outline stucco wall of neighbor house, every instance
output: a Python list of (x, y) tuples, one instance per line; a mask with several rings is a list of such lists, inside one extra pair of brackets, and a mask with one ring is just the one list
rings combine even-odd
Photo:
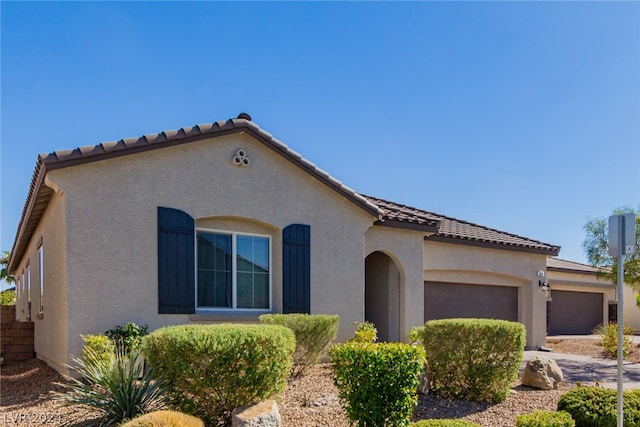
[[(55, 170), (55, 181), (64, 192), (67, 206), (67, 239), (69, 334), (68, 352), (77, 353), (81, 348), (80, 334), (97, 333), (129, 321), (149, 325), (151, 331), (164, 325), (211, 321), (257, 320), (257, 316), (159, 315), (157, 293), (157, 206), (181, 209), (196, 219), (197, 226), (230, 227), (240, 226), (242, 232), (256, 227), (272, 234), (273, 262), (273, 310), (281, 308), (281, 231), (292, 222), (311, 225), (311, 313), (338, 313), (341, 317), (340, 339), (346, 339), (353, 334), (353, 322), (363, 320), (364, 252), (364, 234), (375, 218), (246, 134), (233, 134), (211, 139)], [(239, 148), (245, 149), (251, 162), (249, 167), (232, 166), (232, 158)]]
[[(377, 251), (384, 253), (393, 261), (398, 271), (400, 284), (398, 296), (398, 315), (390, 304), (386, 313), (388, 319), (387, 324), (390, 330), (398, 330), (399, 334), (388, 337), (393, 340), (406, 341), (411, 327), (423, 324), (424, 287), (422, 278), (423, 270), (423, 241), (426, 233), (376, 225), (367, 230), (365, 237), (366, 246), (365, 257)], [(378, 301), (380, 305), (387, 304), (387, 301)], [(394, 320), (398, 319), (398, 328), (395, 327)], [(392, 270), (386, 274), (395, 274)]]
[(546, 343), (546, 295), (538, 289), (537, 272), (546, 270), (546, 256), (515, 251), (501, 250), (468, 245), (438, 242), (424, 240), (424, 282), (459, 283), (482, 285), (518, 286), (518, 320), (525, 325), (527, 332), (527, 348), (533, 348)]
[[(602, 318), (603, 325), (608, 323), (609, 307), (609, 302), (616, 302), (615, 287), (609, 280), (597, 276), (593, 274), (587, 274), (576, 271), (569, 272), (567, 271), (556, 271), (550, 268), (547, 272), (547, 278), (551, 288), (550, 297), (553, 298), (553, 290), (562, 291), (581, 292), (598, 293), (603, 295)], [(639, 314), (639, 321), (640, 319), (640, 311)]]
[[(67, 305), (67, 296), (65, 287), (67, 266), (65, 232), (66, 228), (65, 219), (65, 195), (58, 191), (53, 195), (49, 204), (18, 267), (17, 271), (21, 274), (26, 267), (27, 259), (30, 263), (31, 289), (31, 319), (34, 323), (34, 349), (38, 358), (44, 360), (57, 370), (66, 375), (68, 371), (65, 365), (70, 362), (67, 358), (67, 341), (68, 335), (66, 311)], [(40, 314), (40, 271), (38, 250), (41, 241), (43, 249), (44, 297), (44, 311)], [(21, 294), (17, 305), (18, 319), (23, 321), (27, 320), (28, 311), (27, 306), (27, 297), (26, 292)]]
[(624, 285), (623, 300), (624, 325), (632, 327), (636, 332), (636, 333), (640, 332), (640, 309), (636, 303), (636, 292), (628, 285)]

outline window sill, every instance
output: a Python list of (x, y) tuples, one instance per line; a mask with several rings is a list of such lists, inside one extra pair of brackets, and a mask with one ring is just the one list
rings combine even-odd
[(44, 312), (40, 312), (37, 316), (38, 319), (43, 319), (44, 317)]
[(230, 311), (199, 311), (195, 314), (190, 315), (190, 320), (197, 322), (215, 321), (216, 322), (259, 322), (259, 316), (263, 314), (272, 313), (268, 310), (261, 310), (259, 311), (236, 311), (238, 312)]

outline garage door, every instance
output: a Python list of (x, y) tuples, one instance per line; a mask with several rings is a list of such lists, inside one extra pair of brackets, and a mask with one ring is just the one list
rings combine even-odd
[(425, 292), (424, 315), (425, 321), (434, 319), (463, 317), (504, 319), (505, 320), (518, 321), (518, 287), (492, 286), (425, 282)]
[(555, 335), (560, 334), (590, 334), (595, 327), (603, 322), (603, 294), (599, 293), (560, 291), (552, 290), (551, 294), (552, 300), (548, 305), (548, 332)]

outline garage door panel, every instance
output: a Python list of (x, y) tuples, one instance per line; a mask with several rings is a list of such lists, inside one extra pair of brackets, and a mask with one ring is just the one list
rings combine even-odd
[(425, 321), (435, 319), (464, 317), (462, 318), (491, 318), (518, 321), (518, 287), (476, 285), (432, 282), (425, 282), (424, 311)]
[(598, 293), (563, 291), (552, 290), (551, 294), (552, 300), (548, 306), (548, 332), (555, 335), (564, 334), (590, 334), (595, 327), (603, 322), (603, 294)]

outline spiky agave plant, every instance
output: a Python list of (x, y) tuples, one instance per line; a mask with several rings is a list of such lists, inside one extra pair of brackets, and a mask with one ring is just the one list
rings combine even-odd
[(139, 362), (141, 353), (138, 349), (127, 352), (121, 349), (117, 350), (114, 358), (97, 364), (98, 355), (91, 355), (92, 349), (86, 349), (87, 359), (94, 362), (88, 363), (78, 357), (72, 357), (73, 363), (77, 366), (68, 366), (80, 375), (80, 379), (73, 378), (69, 383), (57, 383), (64, 391), (54, 393), (54, 399), (61, 402), (63, 406), (86, 405), (102, 414), (102, 425), (115, 425), (143, 414), (163, 408), (166, 404), (165, 396), (166, 386), (154, 368), (144, 370), (144, 364)]

